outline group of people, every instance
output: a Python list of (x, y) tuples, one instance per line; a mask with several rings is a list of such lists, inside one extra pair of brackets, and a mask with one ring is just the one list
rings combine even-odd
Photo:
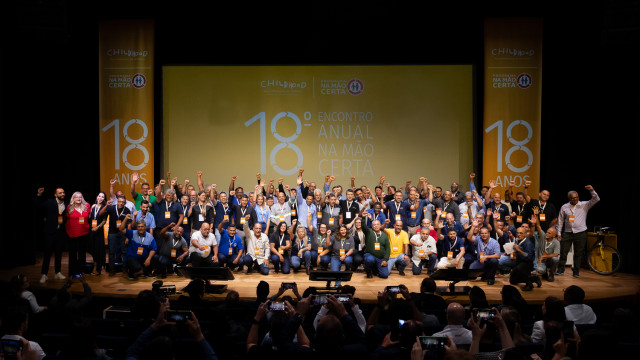
[[(121, 191), (114, 192), (115, 181), (111, 180), (110, 195), (100, 191), (94, 204), (88, 204), (81, 193), (75, 192), (67, 204), (63, 188), (56, 189), (54, 199), (44, 200), (44, 189), (38, 189), (39, 207), (44, 213), (46, 238), (41, 282), (47, 282), (51, 252), (55, 252), (55, 279), (63, 279), (60, 258), (63, 239), (68, 238), (69, 274), (80, 274), (85, 268), (87, 245), (91, 244), (95, 275), (100, 275), (105, 267), (112, 276), (122, 267), (133, 280), (140, 275), (166, 276), (176, 265), (207, 266), (226, 266), (236, 271), (258, 271), (266, 276), (269, 272), (309, 271), (318, 268), (334, 271), (356, 270), (363, 266), (367, 277), (387, 278), (395, 268), (401, 276), (409, 264), (414, 275), (452, 267), (483, 270), (482, 279), (493, 285), (497, 272), (510, 273), (510, 284), (525, 284), (522, 290), (531, 290), (534, 284), (541, 287), (541, 277), (554, 282), (554, 276), (563, 273), (570, 248), (574, 246), (573, 276), (579, 276), (582, 251), (586, 244), (586, 214), (599, 199), (592, 186), (585, 187), (591, 194), (590, 201), (580, 201), (577, 191), (568, 192), (568, 202), (557, 211), (549, 199), (550, 193), (543, 189), (534, 200), (527, 193), (530, 182), (514, 195), (514, 183), (509, 184), (502, 199), (494, 181), (477, 191), (474, 174), (470, 174), (470, 192), (462, 193), (457, 182), (453, 182), (449, 190), (431, 185), (426, 178), (420, 178), (415, 186), (408, 180), (403, 190), (387, 183), (384, 175), (373, 189), (355, 185), (355, 178), (351, 177), (351, 186), (344, 191), (342, 185), (332, 185), (336, 177), (327, 175), (321, 190), (315, 182), (305, 180), (300, 168), (295, 186), (283, 185), (283, 178), (266, 183), (258, 173), (253, 191), (247, 193), (243, 187), (236, 186), (237, 176), (232, 177), (227, 192), (218, 192), (216, 183), (206, 187), (201, 172), (197, 172), (197, 188), (186, 180), (181, 184), (169, 174), (154, 187), (144, 181), (137, 192), (138, 173), (131, 175), (130, 199)], [(105, 247), (109, 255), (106, 263)]]

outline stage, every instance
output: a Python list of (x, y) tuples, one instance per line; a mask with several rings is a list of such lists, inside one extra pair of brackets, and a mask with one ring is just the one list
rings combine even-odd
[[(632, 299), (640, 291), (640, 275), (620, 273), (610, 276), (603, 276), (582, 268), (579, 279), (571, 276), (571, 269), (567, 268), (564, 275), (555, 277), (555, 282), (542, 281), (542, 287), (521, 293), (529, 304), (541, 304), (548, 295), (563, 299), (563, 290), (570, 285), (578, 285), (586, 291), (586, 303), (592, 303)], [(294, 274), (275, 274), (272, 268), (270, 274), (265, 276), (257, 272), (247, 275), (246, 271), (234, 273), (235, 279), (227, 282), (218, 281), (213, 284), (228, 284), (228, 290), (234, 290), (239, 293), (241, 300), (251, 300), (256, 298), (256, 285), (263, 280), (270, 284), (270, 295), (275, 294), (282, 282), (296, 282), (301, 295), (308, 286), (325, 287), (326, 281), (311, 281), (304, 271)], [(396, 270), (392, 271), (388, 279), (375, 278), (367, 279), (365, 274), (361, 269), (354, 273), (351, 281), (341, 283), (354, 286), (357, 290), (355, 296), (365, 303), (372, 303), (376, 301), (377, 293), (384, 290), (384, 286), (404, 284), (412, 292), (419, 292), (421, 280), (427, 276), (426, 271), (421, 275), (413, 276), (409, 267), (406, 268), (406, 276), (400, 276)], [(84, 275), (92, 290), (93, 296), (108, 298), (135, 298), (140, 291), (151, 289), (154, 278), (141, 278), (130, 281), (125, 274), (119, 273), (112, 277), (103, 272), (101, 276)], [(49, 279), (45, 284), (40, 284), (41, 253), (35, 265), (17, 267), (13, 269), (0, 271), (0, 279), (7, 281), (12, 276), (23, 272), (28, 278), (32, 292), (42, 289), (55, 290), (61, 288), (67, 280), (54, 280), (53, 265), (48, 273)], [(485, 281), (461, 281), (455, 286), (479, 286), (485, 291), (489, 304), (501, 304), (501, 287), (509, 284), (509, 276), (496, 275), (495, 285), (488, 286)], [(185, 287), (191, 280), (175, 275), (168, 275), (166, 279), (161, 279), (165, 285), (175, 285), (178, 291)], [(469, 302), (467, 296), (443, 296), (447, 302), (458, 302), (464, 304)], [(71, 287), (72, 294), (82, 294), (83, 288), (77, 279)], [(226, 294), (206, 294), (208, 300), (223, 300)], [(66, 254), (62, 258), (63, 274), (67, 275), (68, 264)], [(437, 286), (446, 286), (449, 282), (437, 280)], [(288, 289), (285, 294), (293, 295)], [(180, 295), (170, 295), (170, 299)], [(88, 262), (92, 257), (88, 256)]]

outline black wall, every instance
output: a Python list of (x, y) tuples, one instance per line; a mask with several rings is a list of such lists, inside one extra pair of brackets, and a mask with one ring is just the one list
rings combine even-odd
[[(542, 187), (549, 189), (558, 208), (565, 200), (567, 190), (578, 189), (582, 198), (588, 197), (583, 185), (592, 184), (602, 199), (589, 215), (589, 225), (609, 225), (619, 233), (619, 246), (627, 254), (640, 252), (632, 227), (637, 196), (636, 171), (638, 152), (633, 136), (637, 131), (639, 94), (636, 50), (639, 43), (640, 15), (637, 1), (599, 1), (577, 8), (567, 4), (541, 5), (536, 2), (481, 2), (435, 5), (423, 2), (372, 1), (362, 2), (330, 1), (297, 3), (275, 7), (251, 4), (202, 6), (200, 2), (126, 1), (6, 1), (1, 6), (2, 39), (0, 55), (1, 123), (1, 185), (5, 196), (0, 217), (4, 230), (0, 244), (1, 264), (6, 267), (33, 261), (32, 248), (40, 243), (33, 235), (32, 197), (41, 185), (51, 197), (56, 186), (64, 186), (68, 196), (79, 190), (92, 199), (99, 189), (98, 116), (98, 24), (101, 19), (126, 18), (147, 18), (156, 19), (157, 80), (161, 77), (161, 65), (171, 64), (476, 64), (477, 122), (482, 123), (482, 96), (483, 22), (486, 17), (513, 16), (538, 16), (544, 20), (542, 139)], [(157, 128), (161, 123), (161, 91), (157, 89)], [(627, 261), (627, 271), (640, 272), (640, 264)], [(477, 126), (477, 138), (481, 140), (481, 128)]]

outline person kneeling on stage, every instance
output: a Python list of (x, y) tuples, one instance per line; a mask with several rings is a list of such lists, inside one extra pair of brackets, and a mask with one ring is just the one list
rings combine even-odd
[(244, 256), (243, 265), (247, 265), (247, 274), (250, 274), (254, 268), (258, 269), (262, 275), (269, 275), (269, 265), (270, 249), (269, 240), (266, 234), (262, 233), (262, 227), (260, 223), (256, 221), (251, 231), (248, 224), (250, 215), (248, 214), (243, 228), (246, 238), (247, 255)]
[(538, 274), (545, 278), (550, 282), (554, 282), (554, 276), (558, 266), (560, 254), (560, 242), (556, 239), (557, 231), (555, 228), (551, 227), (546, 230), (546, 241), (543, 246), (543, 253), (539, 256), (537, 270)]
[(218, 246), (215, 236), (211, 231), (210, 224), (205, 222), (201, 226), (200, 230), (193, 233), (191, 237), (191, 245), (189, 249), (190, 256), (193, 267), (208, 267), (212, 266), (216, 267), (221, 266), (218, 257)]
[(353, 262), (352, 255), (355, 247), (353, 237), (351, 237), (345, 225), (344, 224), (339, 226), (337, 233), (330, 239), (331, 245), (331, 250), (330, 271), (340, 271), (344, 263), (345, 266), (345, 270), (350, 270)]
[(244, 249), (242, 240), (237, 233), (235, 225), (229, 225), (227, 229), (224, 229), (225, 223), (229, 222), (229, 218), (224, 218), (222, 222), (218, 226), (218, 232), (220, 235), (220, 241), (218, 245), (218, 258), (222, 266), (225, 266), (233, 270), (237, 267), (239, 270), (243, 263), (243, 259)]
[(146, 223), (142, 219), (136, 222), (136, 231), (131, 230), (126, 228), (126, 224), (133, 218), (131, 214), (127, 214), (124, 221), (121, 224), (119, 230), (124, 233), (126, 238), (125, 243), (127, 250), (125, 257), (126, 268), (130, 279), (134, 279), (143, 272), (146, 275), (151, 275), (152, 270), (157, 267), (157, 262), (154, 258), (157, 251), (156, 241), (150, 233), (146, 232)]
[(275, 273), (280, 272), (280, 266), (282, 266), (282, 274), (290, 274), (291, 260), (290, 256), (291, 244), (291, 240), (289, 232), (287, 230), (287, 223), (283, 221), (277, 225), (276, 230), (269, 237), (271, 255), (270, 259), (273, 264)]
[(464, 257), (465, 251), (464, 242), (462, 238), (458, 237), (457, 232), (454, 228), (450, 228), (447, 233), (447, 239), (443, 241), (443, 255), (440, 259), (437, 266), (438, 269), (445, 269), (450, 267), (454, 267), (458, 269), (462, 269), (465, 261)]
[[(490, 237), (490, 232), (487, 227), (483, 227), (479, 230), (480, 235), (475, 237), (468, 237), (468, 240), (475, 242), (479, 258), (472, 263), (469, 268), (473, 270), (478, 269), (484, 269), (485, 273), (482, 275), (482, 279), (487, 281), (487, 285), (493, 285), (495, 282), (495, 278), (500, 256), (501, 256), (499, 243), (494, 239)], [(475, 227), (480, 226), (474, 219), (473, 226)]]
[(421, 274), (423, 267), (428, 266), (428, 274), (430, 275), (434, 272), (438, 261), (437, 256), (436, 242), (434, 238), (430, 236), (430, 228), (422, 228), (419, 233), (414, 235), (410, 240), (410, 242), (413, 247), (413, 253), (412, 260), (413, 264), (412, 269), (413, 275), (417, 275)]
[[(158, 274), (161, 278), (165, 278), (168, 270), (172, 273), (174, 265), (178, 265), (185, 266), (189, 259), (189, 249), (186, 241), (183, 237), (183, 228), (172, 223), (171, 223), (160, 231), (159, 238), (163, 240), (158, 255), (156, 255), (158, 262)], [(174, 231), (169, 231), (170, 228)]]
[(540, 277), (537, 275), (531, 275), (533, 268), (533, 261), (535, 261), (535, 246), (533, 242), (530, 238), (526, 237), (526, 229), (522, 226), (517, 229), (516, 234), (518, 239), (514, 247), (514, 253), (516, 257), (516, 265), (511, 272), (510, 279), (510, 284), (515, 285), (519, 283), (523, 283), (527, 284), (521, 289), (524, 291), (531, 291), (533, 288), (533, 282), (535, 282), (539, 288), (541, 285)]
[[(303, 226), (297, 226), (297, 219), (292, 219), (292, 225), (289, 229), (289, 235), (292, 240), (291, 259), (291, 266), (295, 274), (299, 270), (304, 262), (307, 274), (309, 276), (310, 270), (311, 257), (307, 254), (311, 248), (311, 243), (306, 230)], [(295, 230), (295, 236), (293, 235)]]

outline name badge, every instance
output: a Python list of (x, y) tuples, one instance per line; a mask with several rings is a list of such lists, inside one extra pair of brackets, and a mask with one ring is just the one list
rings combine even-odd
[(189, 218), (185, 217), (184, 216), (182, 224), (183, 223), (185, 225), (189, 224), (188, 223), (188, 219)]
[(392, 248), (394, 252), (398, 251), (398, 247), (396, 246), (395, 246)]
[(233, 248), (231, 247), (229, 247), (228, 251), (228, 255), (232, 255), (233, 253)]
[(480, 256), (481, 259), (486, 257), (486, 255), (483, 251), (482, 253), (481, 251)]
[(400, 214), (396, 214), (395, 216), (395, 220), (398, 221), (402, 220), (401, 219), (401, 215)]
[(575, 217), (574, 215), (570, 215), (569, 218), (569, 222), (572, 223), (575, 221)]
[(84, 217), (79, 217), (79, 224), (81, 224), (81, 225), (85, 223)]
[(416, 219), (417, 217), (416, 212), (411, 212), (411, 217), (412, 219)]
[(517, 221), (517, 222), (521, 223), (522, 221), (522, 215), (521, 217), (520, 215), (516, 217)]
[(329, 225), (334, 225), (334, 219), (332, 216), (329, 220)]
[(165, 219), (169, 219), (170, 217), (170, 213), (169, 211), (165, 211)]
[(229, 220), (229, 215), (224, 215), (224, 219), (227, 220)]
[(447, 256), (448, 259), (453, 259), (453, 251), (448, 251)]
[(203, 222), (205, 221), (204, 216), (203, 214), (199, 214), (199, 222)]
[(63, 224), (63, 219), (62, 215), (59, 215), (58, 218), (58, 224)]
[(278, 251), (280, 255), (283, 255), (284, 254), (284, 250), (281, 248), (279, 248)]
[(351, 212), (347, 212), (345, 213), (346, 215), (346, 219), (351, 219)]
[(176, 258), (177, 253), (176, 249), (171, 249), (171, 256), (172, 258)]
[(424, 250), (419, 250), (419, 256), (424, 256), (425, 255)]
[(240, 224), (243, 225), (245, 224), (245, 218), (241, 217), (240, 220)]
[(259, 249), (257, 246), (254, 250), (255, 255), (258, 256), (259, 254)]
[(510, 259), (514, 260), (515, 258), (515, 252), (514, 252), (510, 254)]
[(345, 249), (340, 249), (340, 256), (344, 256), (345, 254)]
[(298, 215), (297, 214), (296, 210), (294, 209), (291, 210), (291, 215), (294, 216)]
[(540, 217), (540, 221), (546, 221), (546, 215), (544, 214), (540, 214), (539, 217)]
[(317, 212), (317, 219), (322, 219), (322, 212)]
[(319, 253), (323, 252), (324, 248), (324, 247), (319, 246), (318, 249), (318, 253)]
[(380, 250), (380, 243), (375, 243), (374, 245), (374, 249), (376, 250)]
[(97, 227), (97, 220), (92, 220), (92, 226), (93, 228)]
[(497, 220), (501, 220), (501, 214), (498, 212)]
[(448, 214), (446, 212), (442, 212), (441, 217), (442, 218), (446, 218), (446, 214)]
[(116, 222), (116, 226), (119, 228), (121, 225), (121, 220), (117, 220)]
[(468, 218), (468, 213), (466, 212), (462, 214), (462, 217), (466, 219)]
[(137, 255), (142, 255), (144, 250), (143, 247), (138, 247), (137, 250)]
[(285, 220), (285, 215), (281, 215), (279, 216), (280, 222), (284, 222)]

